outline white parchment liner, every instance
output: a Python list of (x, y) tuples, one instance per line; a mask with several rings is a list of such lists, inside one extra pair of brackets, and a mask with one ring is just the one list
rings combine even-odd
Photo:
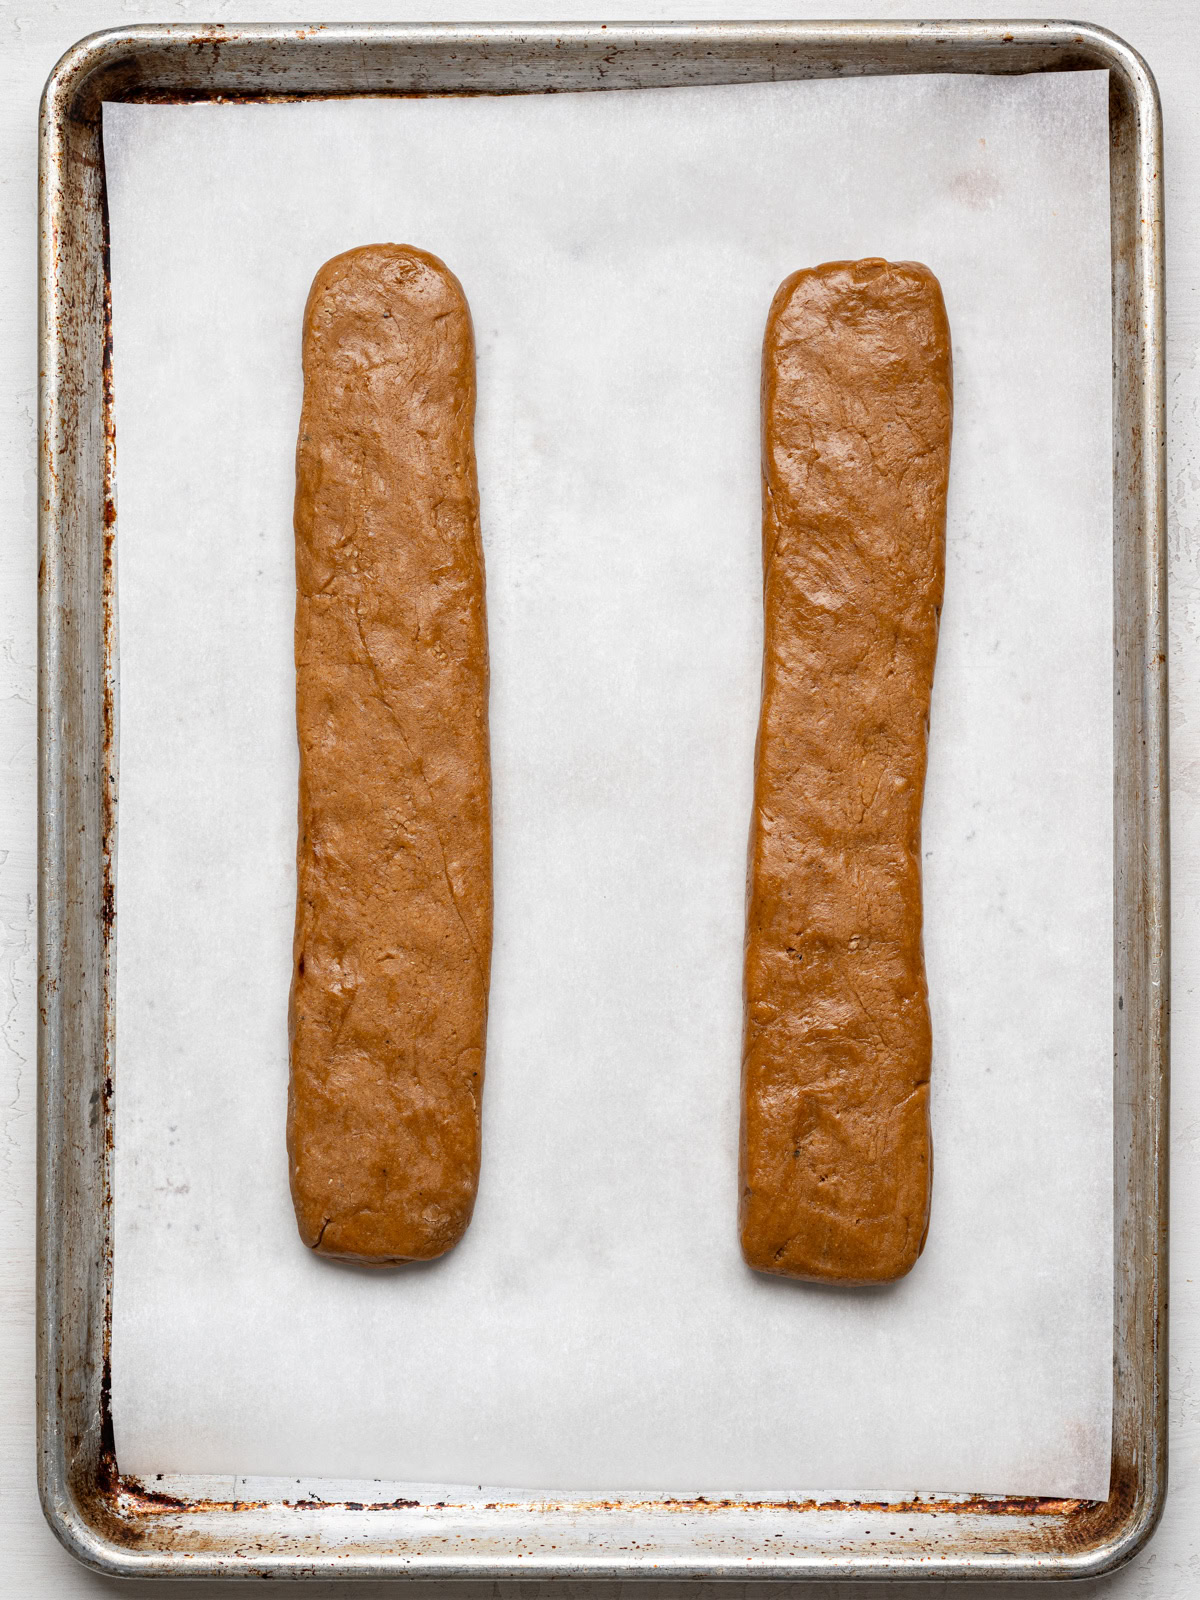
[[(1104, 1497), (1108, 1487), (1111, 1383), (1112, 789), (1110, 318), (1106, 75), (1089, 73), (1006, 78), (934, 77), (555, 96), (234, 106), (106, 106), (117, 403), (120, 704), (113, 1402), (119, 1466), (133, 1472), (296, 1474), (590, 1490), (934, 1489)], [(298, 1242), (288, 1197), (283, 1139), (295, 817), (292, 506), (301, 311), (314, 271), (332, 254), (376, 239), (413, 243), (442, 256), (464, 283), (479, 341), (478, 441), (492, 657), (496, 926), (482, 1184), (472, 1229), (442, 1263), (376, 1275), (315, 1260)], [(795, 267), (864, 254), (926, 261), (942, 280), (954, 339), (956, 405), (946, 592), (925, 814), (926, 945), (935, 1030), (933, 1219), (926, 1253), (908, 1280), (884, 1290), (829, 1291), (753, 1275), (739, 1261), (735, 1225), (743, 890), (761, 645), (758, 374), (763, 323), (774, 288)]]

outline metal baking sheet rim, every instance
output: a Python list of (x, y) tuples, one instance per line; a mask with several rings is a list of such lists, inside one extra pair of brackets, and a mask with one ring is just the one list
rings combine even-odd
[[(1055, 1578), (1097, 1576), (1126, 1562), (1154, 1531), (1166, 1493), (1168, 922), (1162, 117), (1150, 69), (1123, 40), (1089, 23), (909, 22), (141, 26), (90, 35), (66, 53), (47, 82), (40, 118), (39, 853), (38, 1479), (45, 1514), (57, 1537), (82, 1562), (111, 1576), (633, 1579)], [(108, 1397), (111, 1278), (112, 1018), (111, 964), (117, 777), (112, 553), (116, 527), (106, 212), (99, 108), (104, 100), (275, 99), (330, 95), (533, 92), (929, 71), (1021, 72), (1094, 68), (1110, 71), (1114, 351), (1115, 1171), (1114, 1420), (1112, 1487), (1106, 1503), (954, 1497), (901, 1502), (635, 1499), (479, 1500), (435, 1504), (174, 1499), (118, 1472)]]

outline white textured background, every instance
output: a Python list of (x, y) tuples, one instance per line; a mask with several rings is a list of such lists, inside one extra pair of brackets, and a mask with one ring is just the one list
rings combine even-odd
[[(35, 347), (36, 104), (41, 85), (54, 60), (74, 39), (98, 27), (141, 20), (294, 19), (293, 4), (256, 0), (244, 10), (219, 1), (99, 6), (78, 1), (24, 6), (0, 0), (0, 249), (6, 270), (0, 300), (0, 462), (7, 515), (0, 546), (0, 814), (0, 1266), (0, 1595), (73, 1596), (125, 1589), (152, 1597), (166, 1586), (115, 1584), (83, 1572), (58, 1550), (40, 1518), (34, 1485), (32, 1396), (34, 1097), (34, 781), (36, 352)], [(1175, 1020), (1173, 1181), (1172, 1490), (1163, 1526), (1146, 1552), (1117, 1578), (1079, 1586), (1079, 1593), (1179, 1597), (1200, 1592), (1200, 1409), (1193, 1391), (1200, 1322), (1194, 1278), (1200, 1265), (1200, 1091), (1186, 1072), (1197, 1014), (1189, 978), (1199, 910), (1200, 821), (1187, 778), (1200, 774), (1200, 747), (1190, 749), (1191, 725), (1200, 710), (1193, 663), (1200, 621), (1200, 577), (1187, 536), (1200, 527), (1200, 318), (1196, 308), (1200, 125), (1193, 89), (1200, 48), (1196, 0), (1108, 0), (1085, 13), (1127, 37), (1149, 59), (1163, 94), (1168, 150), (1168, 334), (1172, 591)], [(824, 0), (735, 5), (734, 0), (696, 0), (684, 6), (524, 4), (517, 10), (439, 0), (439, 16), (626, 16), (828, 15), (835, 7)], [(325, 19), (430, 15), (424, 7), (325, 0)], [(857, 17), (922, 15), (933, 6), (860, 2), (836, 8)], [(1060, 7), (1020, 0), (1020, 14), (1056, 15)], [(906, 1586), (905, 1595), (945, 1594), (940, 1585)], [(823, 1586), (807, 1591), (821, 1600), (854, 1586)], [(230, 1593), (231, 1586), (201, 1585), (188, 1593)], [(936, 8), (968, 16), (978, 9), (954, 5)], [(306, 1592), (333, 1594), (339, 1586), (327, 1585)], [(980, 1594), (1016, 1593), (982, 1585)], [(950, 1592), (974, 1593), (975, 1586), (954, 1585)]]

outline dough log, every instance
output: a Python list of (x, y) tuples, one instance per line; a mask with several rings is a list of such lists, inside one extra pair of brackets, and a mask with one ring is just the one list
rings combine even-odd
[(292, 1195), (301, 1236), (321, 1254), (374, 1263), (433, 1258), (452, 1248), (469, 1224), (477, 1187), (492, 916), (488, 680), (484, 587), (473, 436), (475, 389), (473, 333), (459, 282), (438, 259), (410, 247), (378, 244), (339, 255), (317, 273), (303, 320), (304, 397), (298, 449), (295, 515), (297, 590), (295, 641), (300, 769), (297, 909), (290, 1016), (290, 1079), (287, 1135)]
[(920, 828), (932, 683), (943, 589), (945, 516), (952, 415), (951, 342), (939, 284), (923, 265), (868, 260), (830, 263), (785, 280), (768, 314), (763, 367), (764, 580), (765, 649), (748, 880), (742, 1114), (740, 1227), (743, 1253), (751, 1267), (800, 1279), (846, 1284), (884, 1283), (908, 1272), (923, 1248), (928, 1225), (932, 1158), (929, 1123), (930, 1023), (922, 949)]

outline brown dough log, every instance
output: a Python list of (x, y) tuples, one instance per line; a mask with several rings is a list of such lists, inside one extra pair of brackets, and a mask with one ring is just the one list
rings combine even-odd
[(473, 433), (475, 382), (472, 326), (460, 284), (438, 259), (408, 246), (378, 245), (351, 251), (327, 263), (316, 276), (303, 320), (304, 396), (298, 450), (295, 513), (297, 592), (295, 643), (300, 756), (298, 892), (290, 1021), (291, 1051), (288, 1134), (292, 1194), (301, 1237), (323, 1255), (376, 1263), (437, 1257), (456, 1243), (470, 1221), (477, 1185), (492, 912), (486, 622)]
[(763, 409), (765, 649), (748, 888), (740, 1219), (743, 1254), (752, 1268), (809, 1280), (859, 1285), (894, 1280), (909, 1271), (923, 1247), (928, 1225), (932, 1157), (928, 1106), (931, 1036), (921, 937), (920, 827), (931, 691), (943, 588), (945, 512), (952, 415), (951, 347), (940, 285), (923, 265), (870, 260), (827, 264), (786, 279), (771, 305), (764, 346)]

